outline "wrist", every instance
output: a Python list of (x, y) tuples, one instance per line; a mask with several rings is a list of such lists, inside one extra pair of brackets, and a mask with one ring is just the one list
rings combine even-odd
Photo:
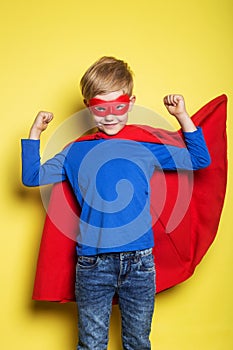
[(177, 113), (175, 116), (178, 121), (180, 122), (189, 120), (190, 118), (189, 114), (186, 112), (180, 112), (182, 113)]
[(30, 130), (29, 137), (29, 139), (38, 140), (40, 139), (41, 134), (41, 130), (39, 130), (35, 128), (32, 127)]
[(185, 132), (193, 132), (197, 130), (197, 129), (191, 118), (187, 115), (185, 116), (184, 116), (178, 120), (179, 123), (184, 133)]

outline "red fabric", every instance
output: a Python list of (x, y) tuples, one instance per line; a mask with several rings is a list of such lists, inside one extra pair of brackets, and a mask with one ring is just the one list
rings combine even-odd
[[(101, 100), (102, 99), (93, 98), (89, 100), (89, 107), (94, 115), (97, 116), (105, 117), (109, 115), (110, 114), (119, 115), (123, 115), (127, 113), (129, 108), (130, 99), (129, 95), (125, 94), (124, 94), (113, 100), (109, 101)], [(101, 106), (101, 109), (97, 108)], [(121, 108), (117, 107), (121, 106)]]
[[(155, 246), (153, 250), (157, 273), (156, 287), (158, 292), (174, 286), (190, 277), (215, 238), (217, 231), (225, 195), (227, 176), (226, 106), (227, 102), (227, 97), (222, 95), (209, 102), (192, 117), (195, 124), (202, 127), (207, 145), (209, 149), (212, 161), (209, 167), (193, 173), (193, 178), (189, 172), (156, 172), (151, 180), (152, 192), (151, 212), (154, 224), (153, 228), (155, 239)], [(51, 301), (66, 302), (75, 300), (74, 292), (75, 286), (76, 244), (75, 240), (78, 224), (78, 215), (79, 209), (71, 189), (68, 183), (64, 182), (54, 185), (43, 231), (38, 261), (33, 294), (33, 299)], [(169, 132), (151, 128), (131, 125), (121, 131), (120, 137), (137, 141), (167, 143), (177, 145), (183, 143), (177, 133)], [(77, 141), (106, 137), (102, 132), (80, 138)]]

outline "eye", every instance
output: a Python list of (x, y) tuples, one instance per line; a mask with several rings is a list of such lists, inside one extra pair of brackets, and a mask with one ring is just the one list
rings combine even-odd
[(96, 106), (95, 109), (96, 111), (101, 112), (105, 112), (106, 110), (106, 108), (100, 106)]
[(116, 106), (116, 110), (121, 110), (127, 106), (125, 104), (121, 104)]

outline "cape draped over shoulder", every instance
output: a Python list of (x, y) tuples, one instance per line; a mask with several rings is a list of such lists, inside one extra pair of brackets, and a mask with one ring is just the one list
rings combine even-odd
[[(211, 164), (207, 168), (192, 172), (192, 180), (189, 173), (185, 171), (180, 173), (156, 171), (151, 180), (151, 210), (155, 245), (153, 251), (156, 267), (156, 287), (157, 293), (176, 285), (190, 277), (212, 243), (217, 232), (224, 201), (227, 179), (227, 157), (226, 114), (227, 100), (226, 95), (221, 95), (208, 103), (191, 117), (196, 126), (202, 127), (204, 135), (211, 158)], [(33, 294), (33, 299), (37, 300), (67, 302), (75, 300), (75, 273), (77, 257), (76, 248), (76, 239), (80, 209), (68, 182), (61, 182), (53, 186), (44, 226), (38, 259)], [(182, 145), (181, 131), (173, 132), (141, 125), (128, 125), (120, 133), (120, 138), (144, 142), (164, 143), (177, 146)], [(77, 142), (92, 140), (110, 137), (102, 132), (98, 132), (93, 134), (80, 137)], [(165, 199), (162, 211), (157, 205)], [(166, 194), (164, 198), (164, 180), (166, 185)], [(183, 193), (190, 193), (190, 199), (188, 195), (183, 197)], [(117, 138), (119, 134), (110, 138)], [(179, 216), (179, 223), (175, 222)]]

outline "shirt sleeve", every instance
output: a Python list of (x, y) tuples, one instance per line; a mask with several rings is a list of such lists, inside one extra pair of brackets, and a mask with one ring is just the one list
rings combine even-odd
[(60, 182), (66, 180), (65, 166), (65, 162), (68, 149), (66, 149), (55, 156), (41, 165), (40, 150), (40, 140), (23, 139), (21, 140), (22, 152), (22, 181), (24, 185), (32, 187)]
[(180, 147), (168, 145), (160, 145), (156, 144), (152, 145), (152, 152), (155, 158), (155, 167), (164, 169), (165, 170), (174, 170), (178, 169), (185, 170), (198, 170), (209, 166), (211, 161), (210, 156), (203, 134), (202, 130), (199, 126), (196, 131), (192, 132), (183, 132), (185, 142), (184, 147)]

